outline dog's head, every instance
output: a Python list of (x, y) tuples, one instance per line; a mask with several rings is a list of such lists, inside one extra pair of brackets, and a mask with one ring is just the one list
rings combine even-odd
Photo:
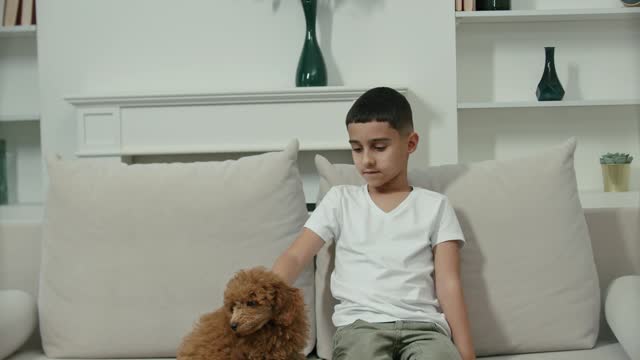
[(239, 336), (245, 336), (253, 333), (272, 320), (276, 325), (287, 326), (293, 322), (296, 316), (304, 315), (304, 302), (299, 290), (289, 286), (278, 276), (262, 267), (239, 271), (228, 283), (224, 295), (224, 308), (230, 319), (229, 326)]

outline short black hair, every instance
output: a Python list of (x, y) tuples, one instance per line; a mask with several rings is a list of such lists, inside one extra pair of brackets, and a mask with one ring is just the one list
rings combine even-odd
[(377, 87), (369, 90), (362, 94), (354, 103), (347, 114), (346, 119), (346, 126), (353, 123), (382, 122), (387, 122), (393, 128), (402, 134), (408, 134), (413, 131), (413, 124), (411, 107), (408, 101), (404, 96), (394, 89), (387, 87)]

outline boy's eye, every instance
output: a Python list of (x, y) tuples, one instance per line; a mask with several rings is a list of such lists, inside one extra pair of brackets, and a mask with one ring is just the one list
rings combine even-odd
[(362, 149), (360, 148), (352, 148), (352, 152), (353, 151), (357, 153), (362, 151)]
[(377, 151), (383, 151), (387, 148), (384, 146), (377, 146), (373, 148)]
[(258, 304), (254, 301), (248, 301), (247, 304), (247, 306), (252, 307), (256, 306)]

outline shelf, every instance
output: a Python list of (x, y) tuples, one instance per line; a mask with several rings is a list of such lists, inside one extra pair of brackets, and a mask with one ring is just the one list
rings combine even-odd
[(625, 207), (640, 207), (640, 191), (618, 192), (605, 192), (597, 190), (584, 190), (580, 192), (580, 197), (583, 208), (602, 208)]
[(535, 101), (507, 102), (464, 102), (458, 104), (458, 109), (462, 110), (469, 109), (490, 109), (513, 108), (535, 108), (558, 107), (574, 107), (597, 106), (635, 106), (640, 105), (640, 99), (628, 99), (626, 100), (581, 100), (559, 101), (543, 101), (545, 102)]
[(462, 11), (456, 12), (456, 23), (493, 23), (516, 22), (536, 22), (559, 21), (609, 20), (623, 20), (640, 18), (640, 8), (610, 8), (608, 9), (565, 9), (543, 10), (521, 10), (499, 11), (474, 11), (466, 12)]
[(0, 38), (13, 37), (35, 37), (37, 29), (36, 25), (28, 25), (26, 26), (18, 26), (4, 27), (0, 26)]
[(15, 223), (41, 223), (43, 219), (43, 215), (44, 211), (43, 204), (35, 203), (28, 204), (13, 204), (0, 206), (0, 224)]
[(11, 114), (9, 115), (0, 115), (0, 122), (20, 122), (39, 121), (40, 117), (40, 114)]

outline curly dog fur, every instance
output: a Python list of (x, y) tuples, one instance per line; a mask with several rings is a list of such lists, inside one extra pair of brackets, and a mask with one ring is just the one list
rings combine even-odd
[(304, 359), (302, 352), (306, 344), (309, 332), (304, 300), (300, 290), (288, 285), (274, 273), (260, 267), (238, 272), (228, 283), (224, 295), (224, 306), (217, 310), (203, 315), (190, 333), (183, 340), (178, 350), (177, 360), (281, 360)]

